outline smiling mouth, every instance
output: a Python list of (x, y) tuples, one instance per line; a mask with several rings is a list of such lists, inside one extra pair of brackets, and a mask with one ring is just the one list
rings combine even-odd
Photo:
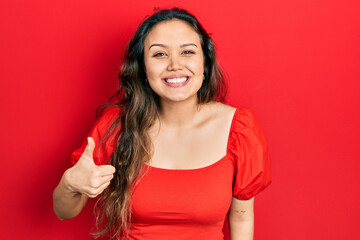
[(189, 82), (190, 78), (189, 76), (185, 76), (181, 77), (176, 77), (166, 78), (162, 79), (165, 85), (169, 87), (176, 88), (182, 87), (186, 85)]
[(179, 78), (170, 78), (166, 79), (165, 77), (164, 81), (167, 83), (174, 84), (178, 83), (182, 83), (186, 82), (189, 78), (190, 77), (183, 77)]

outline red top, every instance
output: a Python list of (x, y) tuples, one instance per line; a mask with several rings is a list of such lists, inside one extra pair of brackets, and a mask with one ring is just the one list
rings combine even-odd
[[(250, 109), (238, 108), (234, 114), (230, 130), (227, 147), (227, 154), (216, 162), (208, 166), (196, 169), (178, 170), (157, 168), (146, 165), (146, 170), (136, 187), (132, 199), (132, 221), (129, 235), (130, 239), (146, 240), (153, 239), (196, 239), (217, 240), (224, 239), (223, 229), (225, 218), (230, 206), (232, 197), (243, 200), (249, 199), (267, 187), (271, 182), (270, 160), (264, 135)], [(119, 113), (119, 109), (113, 108), (107, 111), (96, 123), (89, 135), (94, 138), (97, 145), (109, 126)], [(94, 150), (94, 163), (99, 164), (105, 164), (112, 153), (114, 148), (114, 141), (110, 138), (101, 148), (98, 154)], [(73, 165), (79, 159), (86, 145), (86, 140), (81, 147), (73, 152), (72, 157)]]

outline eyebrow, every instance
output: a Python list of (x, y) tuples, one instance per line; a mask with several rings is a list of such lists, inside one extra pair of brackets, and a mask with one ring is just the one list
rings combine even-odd
[[(197, 47), (197, 45), (193, 43), (188, 43), (180, 45), (181, 48), (189, 46), (193, 46)], [(150, 44), (149, 50), (151, 47), (158, 46), (166, 48), (167, 46), (163, 44), (153, 44), (151, 46)]]

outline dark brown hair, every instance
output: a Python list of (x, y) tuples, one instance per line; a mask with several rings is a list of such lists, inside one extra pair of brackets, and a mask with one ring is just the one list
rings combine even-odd
[(100, 114), (109, 106), (114, 105), (120, 109), (120, 115), (107, 131), (100, 144), (116, 129), (120, 129), (116, 134), (117, 141), (114, 152), (108, 162), (115, 167), (116, 171), (110, 185), (103, 193), (96, 206), (97, 224), (99, 230), (94, 236), (102, 236), (109, 233), (112, 238), (126, 239), (131, 217), (131, 197), (144, 163), (148, 163), (151, 159), (153, 146), (148, 131), (158, 116), (159, 98), (146, 81), (146, 77), (144, 65), (144, 40), (153, 27), (160, 22), (173, 19), (178, 19), (187, 22), (199, 35), (203, 52), (205, 65), (205, 79), (197, 95), (199, 104), (206, 103), (214, 100), (223, 101), (225, 94), (224, 78), (216, 61), (215, 50), (213, 41), (195, 17), (183, 9), (173, 8), (158, 11), (143, 22), (139, 27), (127, 45), (119, 76), (120, 86), (117, 92), (111, 99), (115, 103), (106, 105), (100, 108)]

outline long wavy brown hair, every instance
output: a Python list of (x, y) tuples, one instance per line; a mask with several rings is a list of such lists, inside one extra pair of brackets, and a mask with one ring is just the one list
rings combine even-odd
[(184, 9), (173, 8), (173, 9), (158, 10), (141, 24), (127, 45), (119, 76), (120, 85), (116, 94), (110, 98), (111, 103), (100, 106), (98, 117), (109, 105), (121, 108), (119, 116), (111, 125), (101, 140), (100, 145), (116, 130), (116, 142), (114, 152), (108, 162), (115, 167), (116, 171), (110, 185), (103, 193), (95, 205), (97, 232), (93, 235), (97, 238), (106, 234), (113, 238), (126, 239), (131, 220), (131, 198), (136, 184), (140, 177), (144, 164), (149, 162), (152, 158), (153, 146), (148, 131), (158, 116), (159, 104), (159, 98), (150, 87), (146, 80), (144, 61), (144, 40), (153, 27), (160, 22), (173, 19), (178, 19), (187, 22), (199, 35), (203, 52), (205, 65), (205, 79), (197, 94), (199, 104), (206, 103), (214, 100), (221, 101), (225, 98), (225, 83), (223, 75), (216, 60), (214, 44), (210, 37), (195, 17)]

